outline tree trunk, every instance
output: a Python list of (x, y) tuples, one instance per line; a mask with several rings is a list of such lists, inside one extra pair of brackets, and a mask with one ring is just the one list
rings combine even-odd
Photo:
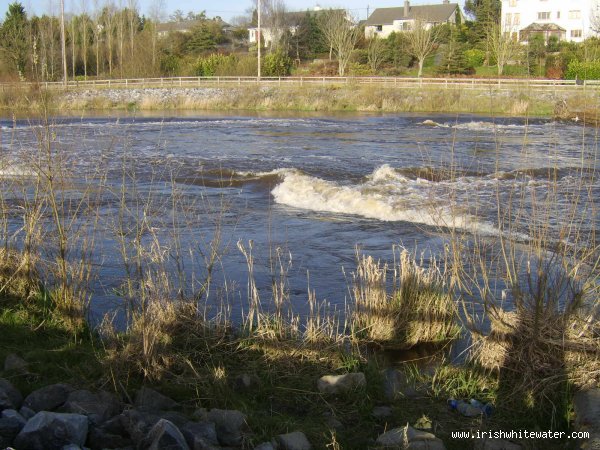
[(419, 78), (422, 77), (423, 66), (424, 62), (424, 58), (420, 58), (418, 64), (418, 76)]

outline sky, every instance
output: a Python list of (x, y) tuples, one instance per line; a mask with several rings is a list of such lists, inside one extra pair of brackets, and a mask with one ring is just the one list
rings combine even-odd
[[(205, 11), (208, 17), (221, 16), (226, 22), (236, 16), (244, 15), (246, 11), (253, 5), (254, 0), (164, 0), (166, 17), (178, 8), (186, 13), (190, 11), (198, 12)], [(285, 0), (286, 8), (291, 11), (311, 9), (317, 5), (324, 8), (346, 8), (356, 17), (361, 20), (367, 18), (367, 12), (371, 13), (377, 7), (397, 7), (403, 5), (404, 0)], [(29, 15), (35, 14), (39, 15), (53, 11), (57, 16), (60, 6), (60, 0), (20, 0)], [(78, 14), (81, 10), (82, 0), (65, 0), (65, 13), (75, 10)], [(157, 0), (137, 0), (141, 14), (147, 13), (151, 4)], [(9, 4), (15, 0), (0, 0), (0, 16), (3, 21)], [(441, 0), (413, 0), (413, 4), (434, 3), (441, 3)], [(87, 10), (94, 10), (94, 0), (84, 0)], [(112, 0), (117, 4), (127, 4), (127, 0)], [(99, 4), (103, 4), (103, 0), (98, 0)]]

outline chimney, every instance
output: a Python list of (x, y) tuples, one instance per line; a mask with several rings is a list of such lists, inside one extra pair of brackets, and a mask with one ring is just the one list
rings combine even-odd
[(405, 0), (404, 3), (404, 17), (408, 17), (409, 16), (409, 12), (410, 8), (409, 0)]
[(443, 0), (443, 4), (449, 4), (449, 0)]

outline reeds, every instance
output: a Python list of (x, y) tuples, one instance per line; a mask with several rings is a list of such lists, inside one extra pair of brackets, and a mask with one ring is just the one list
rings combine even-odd
[(372, 257), (357, 254), (357, 270), (353, 278), (352, 334), (355, 339), (372, 341), (386, 348), (407, 348), (422, 343), (442, 342), (454, 339), (458, 336), (459, 329), (457, 324), (456, 303), (448, 289), (445, 277), (436, 259), (432, 259), (427, 268), (418, 264), (414, 256), (405, 249), (400, 248), (393, 266), (393, 277), (390, 288), (387, 282), (388, 265), (375, 262)]

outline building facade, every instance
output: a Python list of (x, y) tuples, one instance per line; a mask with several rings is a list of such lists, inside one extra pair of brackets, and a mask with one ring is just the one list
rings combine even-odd
[(546, 41), (553, 36), (561, 40), (580, 42), (598, 34), (594, 31), (598, 6), (598, 0), (571, 0), (567, 2), (563, 0), (502, 0), (502, 30), (506, 33), (511, 33), (517, 36), (520, 41), (527, 42), (530, 36), (536, 34), (542, 34)]
[(416, 20), (423, 21), (428, 28), (437, 25), (445, 23), (458, 24), (462, 17), (458, 3), (450, 3), (446, 0), (439, 4), (423, 5), (411, 5), (409, 1), (405, 0), (404, 6), (400, 7), (382, 8), (378, 8), (374, 10), (365, 23), (365, 36), (367, 39), (375, 36), (382, 38), (387, 38), (391, 33), (396, 32), (409, 31)]

